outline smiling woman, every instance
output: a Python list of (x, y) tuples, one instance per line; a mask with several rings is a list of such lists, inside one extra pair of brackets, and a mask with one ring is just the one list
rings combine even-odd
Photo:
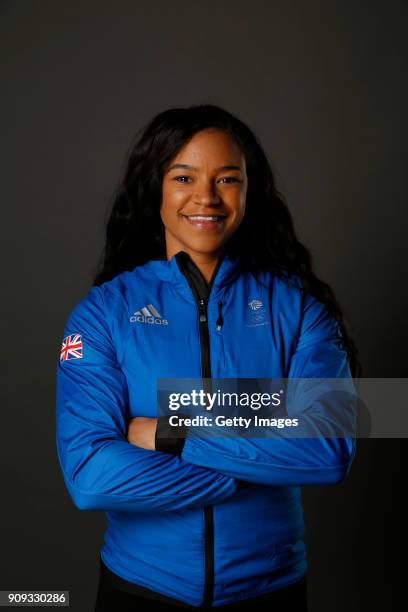
[[(197, 264), (208, 283), (219, 259), (229, 238), (236, 230), (242, 221), (245, 211), (247, 184), (245, 157), (233, 138), (223, 131), (214, 129), (205, 129), (195, 134), (181, 149), (164, 173), (161, 216), (165, 229), (165, 236), (168, 260), (181, 249), (187, 252)], [(180, 169), (184, 170), (184, 174), (180, 175)]]
[[(307, 565), (300, 486), (307, 484), (334, 484), (345, 479), (355, 453), (354, 439), (316, 437), (284, 439), (208, 436), (202, 440), (189, 436), (188, 424), (182, 424), (182, 435), (176, 435), (168, 416), (158, 416), (157, 379), (266, 378), (349, 378), (360, 373), (356, 349), (331, 288), (313, 273), (309, 251), (297, 239), (289, 210), (279, 194), (266, 155), (252, 131), (240, 120), (217, 106), (205, 105), (165, 110), (149, 123), (132, 149), (122, 181), (115, 194), (101, 266), (87, 295), (74, 307), (65, 326), (60, 360), (57, 369), (57, 448), (64, 479), (72, 499), (79, 509), (106, 511), (107, 527), (100, 555), (100, 577), (95, 610), (137, 610), (200, 609), (251, 610), (258, 605), (304, 612), (307, 608), (306, 576)], [(317, 401), (306, 408), (314, 432), (322, 421), (322, 407)], [(74, 340), (79, 350), (68, 350)]]

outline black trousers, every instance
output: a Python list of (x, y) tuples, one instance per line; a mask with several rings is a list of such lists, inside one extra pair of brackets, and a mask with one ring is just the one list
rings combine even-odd
[[(213, 609), (227, 612), (254, 612), (257, 608), (278, 612), (307, 612), (307, 580), (304, 576), (300, 581), (288, 586), (263, 595), (233, 604), (214, 607)], [(145, 598), (133, 593), (127, 592), (113, 586), (104, 579), (103, 573), (100, 574), (94, 612), (164, 612), (168, 610), (181, 611), (186, 608), (159, 602)], [(198, 610), (203, 609), (198, 607), (192, 609)]]

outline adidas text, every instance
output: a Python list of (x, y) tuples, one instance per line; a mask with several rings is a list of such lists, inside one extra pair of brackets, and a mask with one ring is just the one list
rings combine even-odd
[(163, 319), (151, 316), (145, 316), (141, 314), (137, 315), (132, 315), (130, 318), (130, 322), (138, 322), (143, 323), (154, 324), (167, 325), (168, 323), (167, 319)]

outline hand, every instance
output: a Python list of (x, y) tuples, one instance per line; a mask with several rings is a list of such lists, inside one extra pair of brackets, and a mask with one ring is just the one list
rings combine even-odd
[(131, 443), (141, 448), (149, 450), (155, 450), (155, 436), (158, 418), (140, 417), (134, 417), (128, 422), (127, 440)]

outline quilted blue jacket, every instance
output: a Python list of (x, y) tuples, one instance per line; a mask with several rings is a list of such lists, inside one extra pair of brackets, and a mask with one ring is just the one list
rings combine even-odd
[[(128, 443), (126, 436), (128, 419), (136, 416), (157, 417), (157, 378), (323, 378), (352, 377), (338, 324), (323, 304), (290, 279), (281, 278), (270, 271), (260, 271), (257, 279), (242, 270), (238, 259), (226, 252), (219, 261), (209, 286), (186, 252), (180, 251), (169, 260), (152, 260), (91, 289), (72, 309), (64, 328), (62, 348), (57, 367), (56, 443), (59, 461), (67, 489), (78, 509), (105, 511), (107, 526), (100, 554), (105, 567), (126, 582), (142, 587), (145, 593), (161, 594), (163, 601), (176, 601), (193, 606), (215, 607), (254, 597), (298, 581), (307, 571), (300, 485), (311, 484), (332, 485), (345, 479), (356, 451), (353, 438), (297, 438), (293, 439), (194, 437), (172, 439), (156, 438), (156, 451), (147, 450)], [(160, 416), (158, 430), (166, 429), (166, 417)]]

